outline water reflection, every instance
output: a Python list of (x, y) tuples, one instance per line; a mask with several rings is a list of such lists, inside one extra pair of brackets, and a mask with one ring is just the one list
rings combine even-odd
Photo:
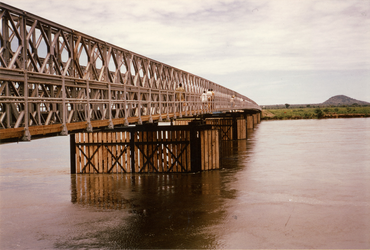
[(219, 170), (192, 174), (136, 174), (114, 175), (109, 174), (91, 175), (71, 175), (72, 204), (91, 207), (101, 210), (121, 210), (130, 214), (122, 219), (119, 225), (102, 232), (97, 232), (94, 238), (98, 238), (105, 248), (109, 242), (109, 247), (122, 248), (219, 248), (216, 238), (216, 233), (207, 229), (223, 221), (226, 214), (226, 207), (227, 201), (236, 197), (236, 190), (227, 185), (234, 180), (236, 172), (227, 170), (232, 166), (236, 169), (241, 168), (234, 160), (233, 156), (246, 150), (251, 147), (251, 143), (248, 139), (225, 143), (223, 153), (223, 170)]
[(213, 238), (202, 229), (221, 220), (224, 212), (223, 204), (225, 199), (234, 198), (233, 192), (221, 191), (222, 182), (219, 170), (205, 173), (191, 174), (149, 175), (72, 175), (72, 202), (81, 205), (87, 205), (102, 209), (125, 209), (132, 215), (123, 221), (118, 228), (111, 229), (103, 234), (107, 239), (101, 239), (102, 242), (112, 242), (117, 248), (151, 248), (155, 247), (168, 248), (189, 247), (189, 244), (196, 246), (213, 247)]
[(245, 167), (245, 163), (241, 164), (241, 162), (245, 162), (245, 159), (251, 155), (254, 151), (253, 149), (255, 145), (255, 141), (254, 139), (256, 131), (254, 130), (248, 130), (247, 139), (243, 140), (223, 141), (221, 142), (221, 146), (222, 150), (220, 150), (221, 154), (221, 168), (232, 168), (232, 170), (238, 170), (238, 167), (243, 168)]

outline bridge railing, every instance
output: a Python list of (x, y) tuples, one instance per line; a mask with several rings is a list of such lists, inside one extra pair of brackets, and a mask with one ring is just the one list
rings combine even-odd
[[(149, 121), (155, 119), (160, 120), (164, 117), (170, 117), (181, 111), (186, 111), (189, 115), (212, 111), (204, 109), (200, 97), (204, 90), (213, 89), (215, 96), (213, 111), (223, 111), (231, 108), (230, 101), (231, 96), (235, 95), (234, 108), (260, 110), (259, 106), (249, 98), (208, 80), (179, 69), (116, 46), (0, 2), (1, 31), (0, 46), (0, 129), (5, 129), (38, 126), (61, 124), (64, 130), (68, 130), (66, 125), (85, 121), (89, 125), (93, 121), (109, 121), (109, 127), (118, 119), (126, 124), (130, 123), (130, 117), (137, 117), (140, 124), (142, 116), (149, 117)], [(182, 106), (175, 98), (176, 89), (181, 82), (185, 90), (186, 106)]]

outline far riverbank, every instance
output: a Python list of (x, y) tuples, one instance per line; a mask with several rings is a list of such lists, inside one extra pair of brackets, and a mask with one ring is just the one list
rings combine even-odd
[(348, 107), (337, 107), (315, 108), (297, 108), (291, 109), (293, 108), (277, 109), (266, 109), (262, 110), (262, 114), (261, 119), (264, 120), (279, 120), (302, 119), (313, 119), (336, 118), (345, 118), (366, 117), (370, 117), (370, 106), (352, 106)]

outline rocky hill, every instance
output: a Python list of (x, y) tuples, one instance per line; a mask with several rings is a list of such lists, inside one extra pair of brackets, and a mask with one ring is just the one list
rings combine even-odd
[[(310, 107), (308, 106), (315, 107), (338, 106), (346, 105), (350, 106), (354, 104), (357, 104), (361, 106), (370, 105), (370, 103), (368, 102), (357, 100), (344, 95), (338, 95), (330, 98), (324, 102), (323, 103), (307, 104), (289, 104), (290, 109), (291, 108), (295, 108)], [(260, 106), (264, 109), (277, 109), (286, 108), (286, 104), (278, 104), (274, 105), (262, 105)]]
[(362, 105), (370, 105), (370, 103), (354, 99), (344, 95), (338, 95), (330, 98), (321, 104), (324, 105), (351, 105), (355, 104)]

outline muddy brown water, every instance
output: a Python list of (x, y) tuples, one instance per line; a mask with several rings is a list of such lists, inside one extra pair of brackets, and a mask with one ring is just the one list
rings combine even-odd
[(0, 145), (0, 249), (110, 249), (139, 248), (327, 248), (370, 248), (370, 118), (354, 118), (349, 119), (273, 121), (264, 121), (244, 140), (223, 143), (222, 170), (191, 174), (111, 175), (69, 175), (69, 137), (58, 137), (17, 144)]

